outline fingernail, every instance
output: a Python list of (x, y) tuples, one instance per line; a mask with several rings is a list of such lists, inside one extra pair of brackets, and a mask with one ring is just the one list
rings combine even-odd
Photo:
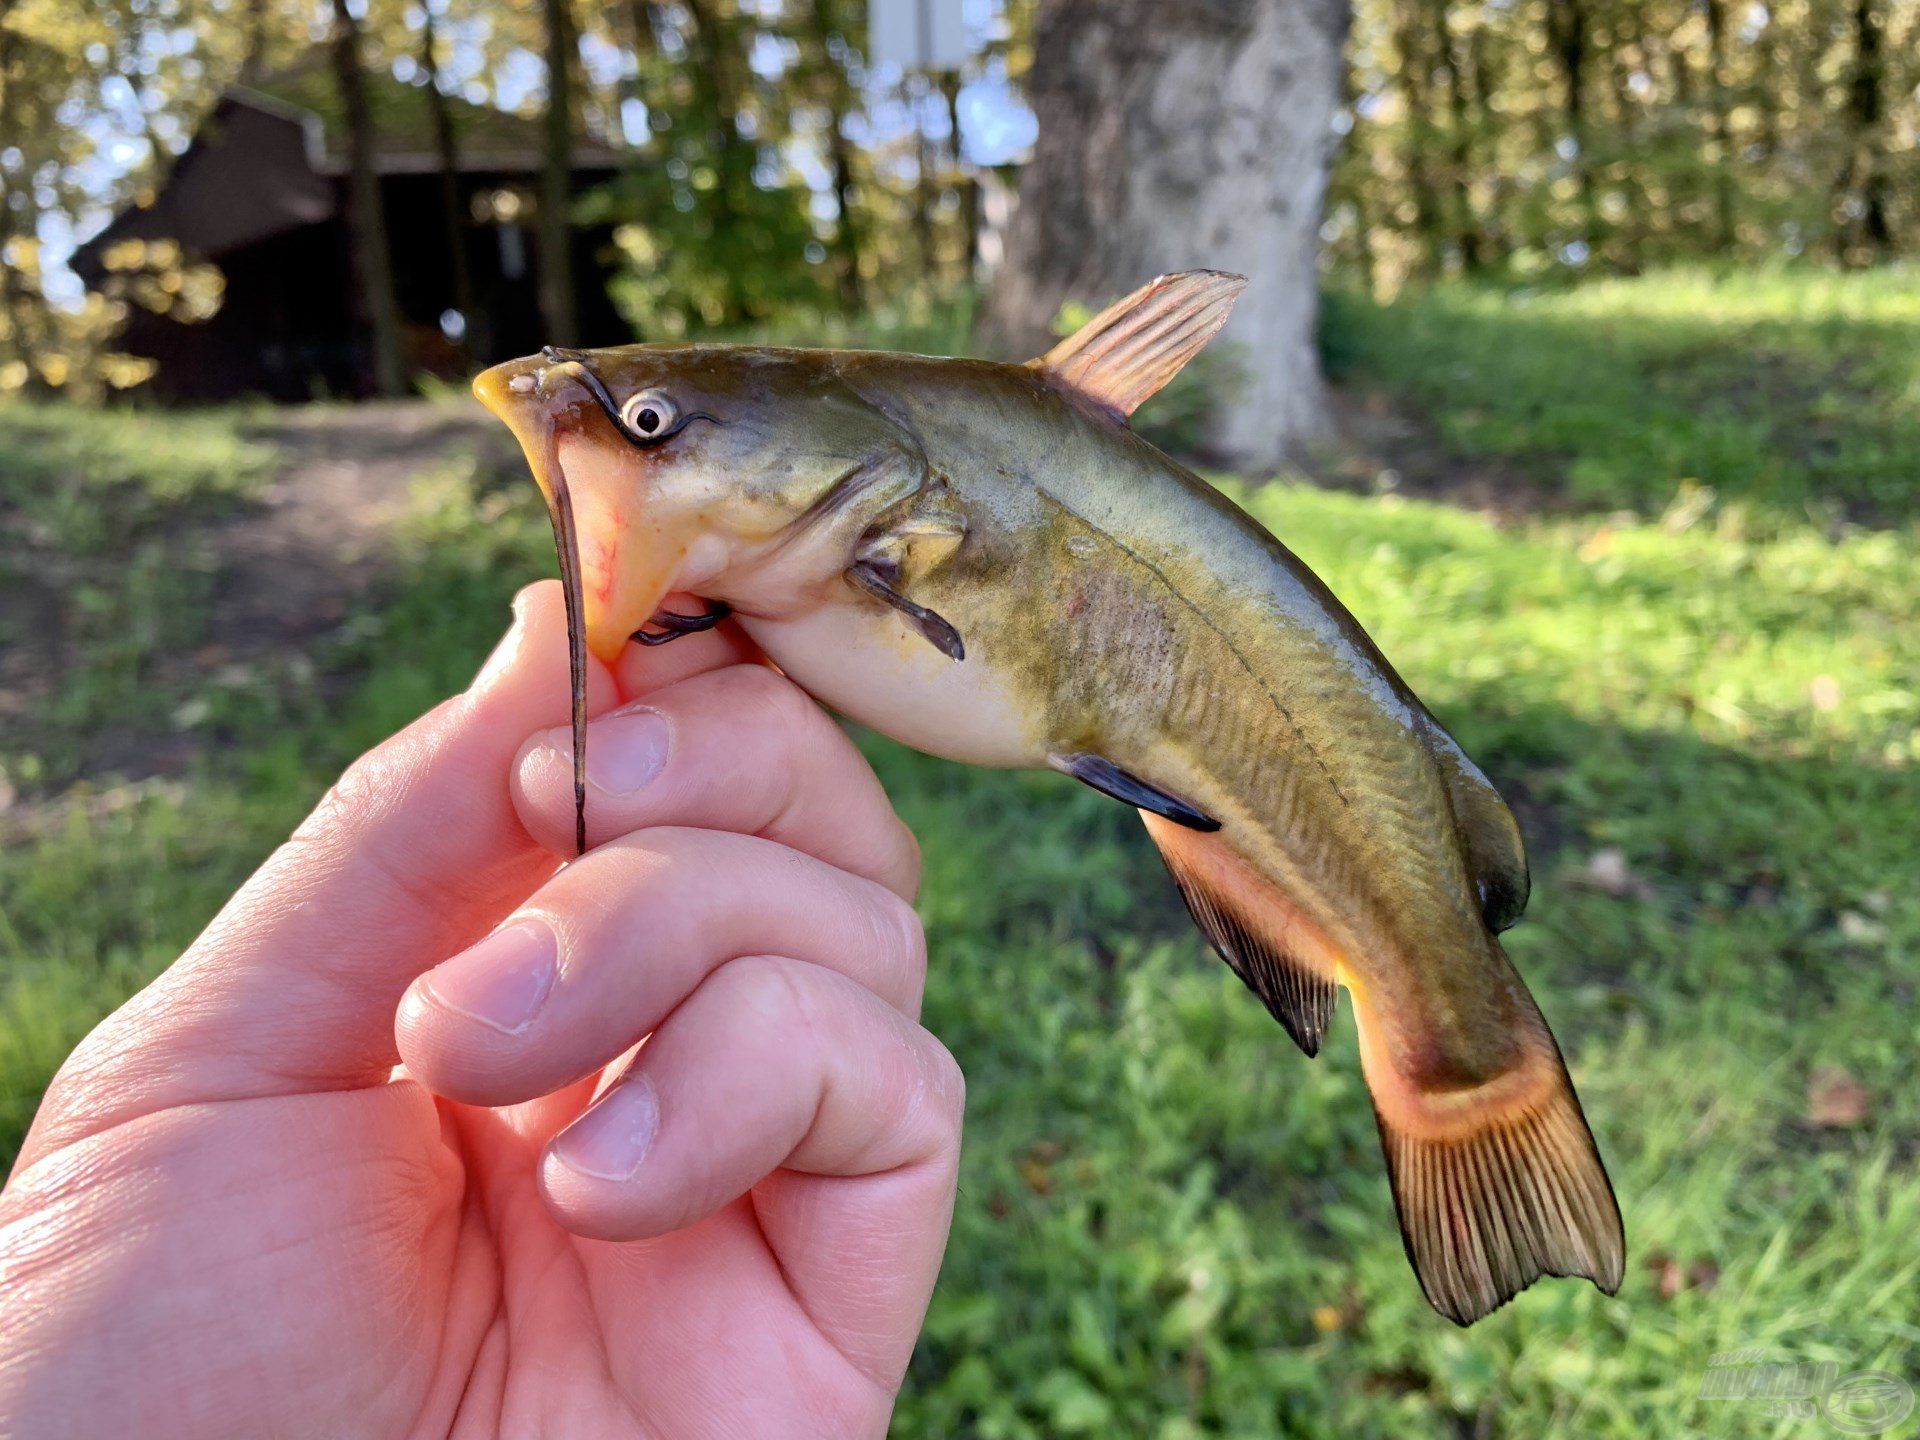
[(543, 923), (527, 919), (497, 931), (431, 971), (424, 981), (426, 989), (444, 1006), (510, 1035), (518, 1033), (530, 1024), (548, 998), (557, 972), (557, 943), (551, 930)]
[(551, 1143), (551, 1154), (568, 1168), (586, 1176), (609, 1180), (630, 1179), (644, 1160), (658, 1131), (659, 1109), (655, 1089), (644, 1076), (632, 1076), (621, 1081)]
[[(611, 713), (592, 722), (588, 738), (586, 772), (588, 780), (599, 790), (610, 795), (628, 795), (641, 790), (659, 774), (666, 762), (669, 745), (667, 721), (656, 711), (648, 709)], [(571, 731), (563, 726), (547, 732), (546, 743), (571, 762)]]

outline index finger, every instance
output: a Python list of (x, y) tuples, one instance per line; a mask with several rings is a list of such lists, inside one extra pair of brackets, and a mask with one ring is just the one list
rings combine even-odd
[[(793, 683), (763, 665), (735, 664), (687, 678), (589, 723), (587, 753), (589, 845), (597, 845), (649, 827), (684, 826), (761, 836), (886, 886), (909, 901), (918, 887), (919, 851), (914, 838), (895, 813), (879, 781), (844, 731)], [(574, 826), (571, 731), (557, 726), (530, 739), (516, 761), (512, 790), (516, 808), (527, 830), (556, 854), (571, 855)]]

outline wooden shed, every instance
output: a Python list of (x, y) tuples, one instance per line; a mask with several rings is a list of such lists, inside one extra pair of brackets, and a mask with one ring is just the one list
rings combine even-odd
[[(346, 206), (346, 146), (333, 76), (321, 60), (225, 92), (150, 202), (122, 212), (77, 251), (74, 267), (90, 285), (100, 285), (116, 243), (173, 239), (191, 259), (212, 262), (225, 276), (224, 300), (213, 319), (188, 324), (136, 309), (118, 348), (159, 362), (150, 393), (178, 402), (258, 395), (287, 401), (365, 395), (371, 389), (365, 325), (352, 278)], [(538, 252), (534, 212), (543, 160), (542, 129), (536, 120), (451, 99), (456, 136), (459, 218), (475, 302), (472, 315), (456, 315), (441, 171), (426, 91), (387, 75), (366, 77), (375, 133), (374, 150), (409, 365), (417, 371), (455, 375), (470, 363), (451, 337), (466, 331), (474, 364), (536, 351), (544, 341), (538, 306)], [(613, 265), (611, 229), (576, 227), (572, 256), (582, 343), (605, 344), (631, 338), (607, 294)], [(572, 157), (576, 196), (610, 179), (624, 160), (619, 151), (584, 142)]]

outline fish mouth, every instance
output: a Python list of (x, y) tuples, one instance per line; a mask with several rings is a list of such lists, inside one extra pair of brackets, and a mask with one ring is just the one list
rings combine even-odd
[(643, 521), (636, 511), (634, 472), (624, 441), (593, 432), (590, 426), (616, 423), (605, 413), (612, 402), (582, 352), (555, 351), (494, 366), (475, 377), (472, 393), (514, 433), (544, 499), (554, 536), (566, 606), (571, 691), (577, 850), (585, 850), (586, 665), (589, 652), (609, 666), (618, 660), (630, 637), (653, 615), (673, 583), (688, 546), (679, 528), (656, 517)]
[(563, 568), (571, 565), (578, 575), (586, 649), (606, 664), (616, 663), (630, 637), (650, 618), (668, 592), (692, 544), (697, 526), (660, 504), (649, 483), (650, 464), (617, 426), (610, 396), (582, 352), (554, 350), (545, 355), (508, 362), (482, 373), (474, 382), (474, 394), (513, 431), (549, 507), (558, 540), (563, 527), (572, 533), (561, 545)]

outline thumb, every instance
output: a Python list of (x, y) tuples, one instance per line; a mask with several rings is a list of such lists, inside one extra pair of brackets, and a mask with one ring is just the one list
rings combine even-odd
[[(290, 838), (262, 865), (179, 960), (81, 1043), (50, 1088), (22, 1159), (159, 1109), (214, 1100), (354, 1087), (381, 1082), (399, 1059), (393, 1040), (393, 1011), (411, 979), (491, 928), (554, 868), (516, 818), (509, 787), (512, 760), (529, 734), (564, 721), (570, 705), (560, 587), (549, 580), (517, 597), (513, 625), (471, 686), (355, 762)], [(590, 704), (600, 710), (616, 700), (606, 669), (590, 661)]]

